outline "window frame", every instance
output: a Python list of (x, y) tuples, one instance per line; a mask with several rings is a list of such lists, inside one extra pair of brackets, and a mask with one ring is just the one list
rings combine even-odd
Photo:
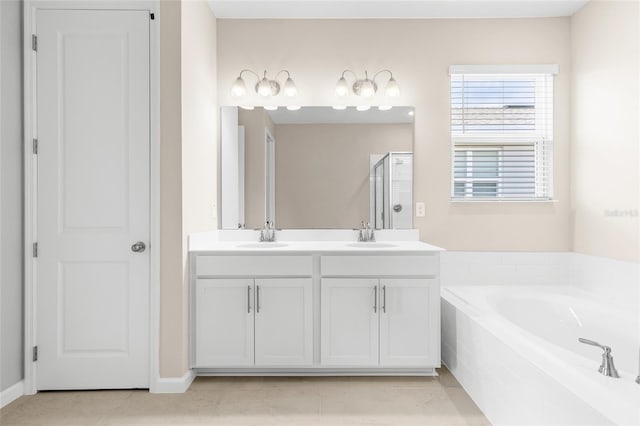
[[(555, 96), (554, 77), (558, 72), (558, 65), (518, 65), (514, 66), (502, 65), (456, 65), (450, 67), (449, 93), (450, 115), (449, 129), (451, 142), (450, 202), (457, 202), (549, 202), (553, 201), (553, 170), (554, 110)], [(536, 128), (538, 124), (538, 114), (548, 114), (542, 121), (544, 129), (540, 130), (516, 132), (502, 132), (466, 131), (455, 132), (452, 128), (454, 101), (452, 95), (452, 84), (454, 75), (469, 74), (492, 74), (492, 78), (504, 74), (505, 78), (512, 78), (522, 73), (523, 78), (535, 75), (551, 85), (550, 92), (545, 92), (551, 96), (541, 98), (547, 104), (542, 108), (536, 108)], [(473, 162), (466, 166), (466, 177), (457, 178), (455, 168), (456, 152), (465, 151), (464, 147), (477, 146), (479, 150), (502, 151), (506, 148), (517, 145), (530, 146), (534, 154), (534, 196), (505, 196), (500, 189), (504, 182), (502, 161), (498, 160), (498, 178), (473, 178), (471, 170)], [(475, 181), (497, 182), (496, 195), (484, 196), (474, 195), (472, 186)], [(463, 195), (456, 195), (456, 183), (464, 182), (465, 191)], [(538, 196), (540, 186), (546, 192)], [(536, 91), (549, 89), (536, 87)], [(545, 118), (549, 120), (551, 124), (544, 122)], [(467, 150), (467, 155), (473, 151)]]

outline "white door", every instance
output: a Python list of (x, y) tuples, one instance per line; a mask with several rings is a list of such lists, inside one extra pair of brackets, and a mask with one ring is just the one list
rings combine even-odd
[(132, 245), (137, 242), (149, 245), (149, 16), (144, 11), (85, 11), (39, 10), (36, 17), (38, 42), (36, 79), (37, 95), (37, 137), (39, 141), (37, 173), (37, 234), (38, 242), (37, 273), (37, 389), (145, 388), (149, 386), (149, 250), (133, 252)]
[(254, 365), (254, 284), (252, 279), (197, 279), (196, 284), (195, 307), (196, 340), (195, 345), (196, 357), (195, 361), (197, 367), (217, 367), (250, 366)]
[(312, 292), (312, 279), (281, 278), (277, 279), (255, 279), (256, 299), (255, 322), (255, 365), (260, 366), (310, 366), (313, 361)]
[(378, 314), (379, 304), (378, 279), (357, 279), (353, 278), (341, 279), (321, 279), (321, 360), (323, 365), (340, 366), (360, 366), (365, 367), (378, 365)]
[(439, 300), (438, 288), (434, 280), (426, 279), (380, 279), (381, 296), (380, 327), (380, 365), (386, 367), (404, 367), (408, 366), (419, 367), (439, 365), (439, 345), (438, 338), (439, 322), (439, 313), (437, 309), (432, 309), (431, 306), (439, 306)]

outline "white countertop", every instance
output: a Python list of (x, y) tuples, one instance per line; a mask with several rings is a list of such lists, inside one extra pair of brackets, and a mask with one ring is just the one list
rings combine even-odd
[[(387, 239), (395, 235), (384, 235), (381, 231), (377, 242), (368, 242), (358, 243), (355, 238), (351, 239), (329, 240), (278, 240), (273, 243), (264, 242), (260, 243), (257, 238), (248, 239), (246, 233), (235, 240), (230, 240), (226, 237), (221, 239), (214, 233), (207, 233), (193, 234), (189, 236), (189, 253), (234, 253), (269, 254), (276, 253), (280, 254), (305, 253), (325, 253), (329, 252), (336, 253), (418, 253), (443, 251), (444, 249), (414, 239), (404, 240), (395, 240)], [(308, 236), (313, 238), (313, 234)]]

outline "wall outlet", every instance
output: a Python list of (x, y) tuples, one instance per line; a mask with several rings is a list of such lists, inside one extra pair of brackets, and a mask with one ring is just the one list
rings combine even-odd
[(416, 217), (424, 217), (425, 215), (425, 203), (423, 202), (416, 202), (415, 209), (415, 213)]

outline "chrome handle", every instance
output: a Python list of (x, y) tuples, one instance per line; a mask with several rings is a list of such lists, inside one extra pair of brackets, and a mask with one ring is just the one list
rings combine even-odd
[(602, 349), (606, 352), (610, 352), (611, 350), (611, 348), (607, 346), (602, 345), (597, 342), (588, 339), (580, 338), (577, 340), (581, 343), (582, 343), (598, 347)]
[(377, 313), (377, 286), (374, 286), (373, 291), (374, 289), (374, 303), (373, 307), (374, 313)]
[(131, 250), (136, 253), (140, 253), (145, 251), (146, 250), (146, 246), (144, 242), (139, 241), (139, 242), (134, 243), (131, 247)]
[(385, 284), (382, 288), (383, 296), (383, 303), (382, 307), (383, 313), (386, 313), (386, 286)]
[(256, 286), (256, 313), (259, 313), (260, 311), (260, 288), (257, 284)]
[(251, 311), (250, 295), (251, 287), (249, 284), (247, 287), (247, 313), (250, 313)]

